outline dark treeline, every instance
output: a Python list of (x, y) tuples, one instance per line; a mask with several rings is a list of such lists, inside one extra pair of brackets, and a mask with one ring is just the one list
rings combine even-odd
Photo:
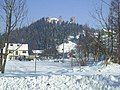
[(70, 36), (70, 35), (75, 37), (77, 35), (84, 32), (82, 31), (84, 30), (88, 30), (94, 32), (95, 30), (96, 29), (90, 28), (86, 25), (81, 25), (74, 23), (64, 22), (64, 21), (60, 23), (59, 22), (57, 23), (53, 22), (51, 23), (47, 22), (45, 18), (43, 18), (35, 22), (28, 26), (24, 27), (20, 29), (18, 29), (12, 32), (10, 40), (10, 42), (21, 43), (27, 43), (29, 44), (29, 48), (30, 50), (37, 49), (44, 49), (42, 50), (49, 49), (55, 49), (56, 47), (57, 46), (65, 41), (67, 41), (68, 36)]

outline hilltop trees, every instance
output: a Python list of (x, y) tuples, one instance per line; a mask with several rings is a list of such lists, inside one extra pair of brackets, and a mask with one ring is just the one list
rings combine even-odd
[(32, 49), (43, 49), (43, 50), (47, 49), (56, 48), (56, 46), (61, 45), (59, 44), (63, 43), (63, 38), (66, 42), (69, 35), (70, 36), (75, 36), (79, 34), (79, 31), (80, 33), (83, 29), (83, 26), (82, 25), (66, 22), (64, 21), (60, 23), (53, 23), (47, 22), (45, 18), (41, 18), (41, 19), (33, 23), (27, 27), (24, 27), (19, 30), (15, 31), (13, 31), (14, 34), (18, 33), (20, 34), (16, 36), (12, 36), (11, 34), (11, 41), (14, 42), (21, 42), (22, 40), (22, 39), (27, 43), (29, 44), (29, 48)]

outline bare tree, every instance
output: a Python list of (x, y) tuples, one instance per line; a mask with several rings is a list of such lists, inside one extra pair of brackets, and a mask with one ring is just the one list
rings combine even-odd
[(8, 53), (8, 49), (10, 40), (10, 36), (13, 30), (15, 30), (16, 27), (21, 26), (22, 22), (25, 17), (26, 12), (25, 11), (25, 6), (26, 0), (3, 0), (3, 4), (1, 4), (1, 8), (4, 13), (1, 15), (5, 22), (5, 38), (4, 36), (5, 40), (4, 38), (4, 43), (6, 43), (5, 51), (3, 61), (2, 59), (3, 63), (2, 61), (1, 73), (4, 73), (5, 69), (6, 61)]
[(102, 4), (101, 4), (101, 8), (98, 10), (96, 10), (97, 17), (93, 16), (93, 18), (97, 20), (101, 25), (101, 26), (107, 30), (107, 36), (108, 34), (106, 45), (106, 50), (107, 48), (106, 52), (108, 56), (107, 57), (107, 58), (115, 60), (113, 61), (116, 62), (120, 64), (120, 1), (118, 0), (111, 0), (111, 3), (109, 4), (106, 2), (104, 1), (106, 0), (101, 0), (102, 2), (103, 3), (104, 3), (109, 7), (109, 13), (107, 17), (107, 19), (105, 19), (103, 11), (104, 7), (103, 9), (103, 4)]
[(106, 2), (103, 0), (101, 0), (102, 4), (101, 2), (100, 8), (99, 8), (95, 10), (96, 16), (94, 15), (92, 15), (93, 18), (99, 22), (102, 27), (102, 28), (107, 30), (107, 33), (105, 34), (109, 35), (105, 38), (107, 38), (105, 42), (106, 44), (107, 45), (103, 45), (99, 43), (98, 42), (98, 41), (96, 42), (101, 46), (99, 47), (103, 46), (104, 48), (103, 47), (104, 50), (105, 55), (106, 53), (106, 57), (105, 61), (106, 63), (109, 57), (110, 59), (113, 54), (113, 48), (112, 50), (113, 46), (113, 39), (112, 41), (113, 35), (111, 31), (111, 27), (109, 22), (110, 20), (110, 16), (109, 15), (105, 15), (104, 11), (103, 13), (104, 10), (103, 5), (107, 5), (109, 7), (111, 6)]

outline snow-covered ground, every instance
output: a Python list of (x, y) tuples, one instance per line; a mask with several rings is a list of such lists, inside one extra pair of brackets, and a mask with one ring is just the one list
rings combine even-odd
[(93, 65), (89, 66), (75, 67), (71, 67), (69, 62), (63, 63), (59, 62), (47, 61), (37, 61), (36, 68), (36, 74), (35, 71), (35, 62), (33, 61), (19, 61), (15, 60), (17, 61), (8, 61), (6, 66), (6, 70), (4, 75), (0, 74), (0, 90), (120, 90), (120, 65), (116, 64), (111, 64), (106, 67), (103, 63), (103, 62), (96, 63)]

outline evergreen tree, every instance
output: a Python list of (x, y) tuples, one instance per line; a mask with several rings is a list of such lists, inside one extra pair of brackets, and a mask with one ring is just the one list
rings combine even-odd
[(114, 52), (114, 56), (116, 61), (117, 59), (116, 63), (117, 61), (120, 65), (120, 0), (112, 0), (111, 3), (110, 9), (109, 22), (111, 33), (108, 34), (111, 35), (111, 43), (112, 41), (111, 45), (114, 47), (110, 50), (113, 50), (111, 52), (115, 51)]

